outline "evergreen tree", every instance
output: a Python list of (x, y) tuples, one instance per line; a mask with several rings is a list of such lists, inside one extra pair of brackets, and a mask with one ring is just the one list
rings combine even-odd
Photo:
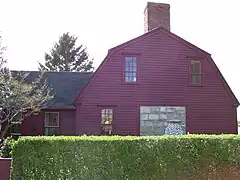
[(85, 47), (83, 47), (83, 45), (78, 46), (76, 45), (77, 39), (77, 37), (71, 35), (67, 32), (62, 35), (59, 39), (59, 41), (55, 43), (53, 48), (51, 49), (50, 54), (45, 53), (45, 63), (43, 64), (39, 63), (39, 70), (44, 71), (66, 71), (81, 72), (85, 72), (92, 71), (93, 69), (93, 61), (94, 60), (90, 59)]

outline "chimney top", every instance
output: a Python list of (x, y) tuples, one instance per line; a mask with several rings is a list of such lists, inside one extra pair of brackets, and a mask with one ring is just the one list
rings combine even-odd
[(144, 11), (144, 29), (145, 33), (154, 29), (161, 26), (162, 27), (168, 30), (170, 30), (170, 5), (165, 3), (162, 3), (148, 2), (146, 7)]

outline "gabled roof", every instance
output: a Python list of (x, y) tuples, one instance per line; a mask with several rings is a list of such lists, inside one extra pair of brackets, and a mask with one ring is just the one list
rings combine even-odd
[(81, 97), (84, 92), (85, 91), (86, 91), (88, 87), (92, 82), (94, 78), (94, 77), (98, 76), (98, 75), (102, 68), (115, 52), (125, 47), (135, 43), (148, 37), (153, 35), (154, 34), (159, 32), (160, 31), (164, 33), (168, 36), (181, 43), (187, 46), (192, 49), (196, 50), (197, 52), (201, 53), (208, 58), (211, 62), (211, 63), (217, 71), (217, 74), (223, 84), (224, 87), (227, 91), (229, 95), (233, 100), (234, 101), (236, 106), (240, 105), (238, 100), (231, 89), (223, 76), (219, 70), (215, 63), (211, 57), (211, 54), (205, 51), (191, 43), (173, 33), (169, 31), (162, 27), (158, 27), (144, 34), (130, 40), (112, 48), (108, 50), (108, 54), (107, 55), (95, 72), (93, 77), (91, 79), (79, 94), (74, 103), (75, 104), (77, 99)]
[[(87, 72), (44, 72), (43, 77), (47, 79), (47, 83), (51, 86), (52, 90), (55, 95), (55, 97), (48, 103), (46, 108), (55, 108), (62, 109), (75, 108), (73, 104), (74, 100), (84, 87), (91, 78), (93, 73), (91, 72), (85, 73)], [(20, 72), (25, 74), (25, 79), (27, 82), (31, 82), (35, 80), (41, 73), (42, 72), (36, 71), (20, 71)]]
[(197, 50), (195, 51), (201, 52), (207, 55), (211, 55), (211, 54), (198, 47), (182, 38), (171, 32), (160, 26), (161, 27), (156, 28), (141, 35), (128, 41), (121, 44), (110, 49), (109, 48), (109, 52), (111, 51), (125, 47), (137, 42), (138, 41), (143, 39), (154, 34), (154, 33), (158, 33), (160, 31), (164, 33), (172, 38), (173, 38), (181, 43), (186, 45), (191, 48)]

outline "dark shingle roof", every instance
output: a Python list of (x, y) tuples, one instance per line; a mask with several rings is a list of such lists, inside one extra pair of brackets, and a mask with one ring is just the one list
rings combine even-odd
[[(46, 108), (72, 108), (74, 107), (73, 102), (80, 92), (91, 78), (93, 74), (92, 72), (44, 72), (43, 76), (47, 78), (47, 82), (52, 88), (52, 90), (55, 95), (55, 96), (48, 104)], [(29, 82), (35, 80), (41, 73), (38, 71), (23, 71), (26, 76), (25, 80)]]

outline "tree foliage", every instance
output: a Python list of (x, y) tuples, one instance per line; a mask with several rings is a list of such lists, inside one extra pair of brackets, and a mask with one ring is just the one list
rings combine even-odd
[(25, 79), (26, 75), (22, 73), (12, 72), (8, 70), (5, 66), (6, 61), (3, 55), (5, 48), (0, 48), (3, 51), (0, 55), (0, 114), (0, 135), (1, 141), (8, 131), (10, 127), (16, 124), (21, 124), (25, 117), (38, 113), (41, 109), (45, 107), (46, 103), (54, 97), (51, 94), (51, 90), (47, 84), (46, 80), (44, 80), (42, 74), (36, 79), (32, 82), (27, 83)]
[(2, 45), (2, 37), (0, 34), (0, 72), (6, 72), (7, 70), (6, 66), (5, 68), (6, 60), (4, 57), (4, 53), (6, 49), (6, 47)]
[(50, 50), (50, 54), (46, 53), (45, 54), (45, 63), (43, 64), (42, 65), (39, 61), (39, 70), (44, 71), (66, 71), (85, 72), (92, 71), (93, 69), (93, 60), (89, 58), (89, 56), (87, 52), (86, 47), (83, 47), (83, 45), (78, 46), (76, 45), (77, 39), (78, 37), (71, 35), (67, 32), (62, 35), (59, 39), (59, 41), (54, 44), (54, 47)]

